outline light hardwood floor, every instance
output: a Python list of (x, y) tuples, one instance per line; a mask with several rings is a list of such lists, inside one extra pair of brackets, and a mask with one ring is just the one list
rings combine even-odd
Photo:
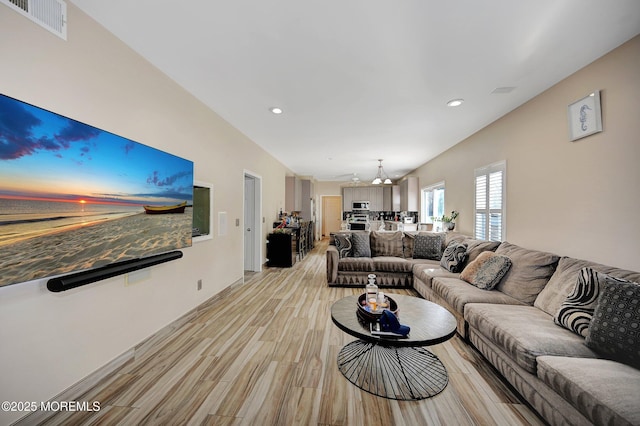
[[(58, 413), (43, 423), (49, 425), (145, 424), (156, 425), (224, 425), (228, 424), (275, 425), (542, 425), (542, 421), (511, 392), (481, 355), (457, 336), (447, 342), (430, 348), (443, 362), (449, 373), (449, 384), (440, 395), (420, 401), (394, 401), (371, 395), (350, 384), (337, 369), (336, 356), (341, 347), (354, 339), (337, 329), (330, 319), (330, 307), (333, 302), (347, 295), (359, 293), (359, 289), (329, 288), (326, 284), (326, 268), (325, 255), (327, 240), (322, 240), (307, 257), (292, 268), (266, 268), (263, 272), (249, 275), (245, 283), (223, 291), (174, 327), (152, 336), (136, 348), (134, 358), (75, 400), (82, 401), (100, 401), (101, 411), (91, 413)], [(416, 295), (412, 290), (395, 290), (396, 294)]]

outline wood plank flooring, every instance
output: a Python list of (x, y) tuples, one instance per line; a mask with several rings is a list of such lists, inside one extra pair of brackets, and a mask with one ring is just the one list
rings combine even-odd
[[(290, 268), (267, 268), (262, 272), (248, 275), (245, 284), (228, 289), (201, 307), (178, 326), (159, 333), (137, 346), (133, 359), (76, 399), (80, 401), (100, 401), (100, 412), (59, 413), (42, 423), (48, 425), (184, 425), (503, 425), (540, 425), (545, 424), (511, 392), (481, 355), (457, 336), (447, 342), (430, 348), (443, 362), (449, 373), (449, 383), (443, 392), (434, 397), (419, 401), (394, 401), (368, 394), (347, 381), (338, 370), (336, 363), (338, 351), (354, 338), (336, 328), (330, 317), (330, 304), (344, 296), (359, 293), (359, 289), (327, 288), (325, 255), (327, 240), (322, 240), (307, 257)], [(412, 290), (395, 290), (396, 294), (416, 295)]]

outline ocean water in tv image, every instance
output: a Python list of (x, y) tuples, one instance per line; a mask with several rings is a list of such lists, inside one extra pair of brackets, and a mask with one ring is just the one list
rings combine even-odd
[(144, 257), (190, 246), (192, 233), (193, 163), (184, 159), (10, 98), (0, 94), (0, 286), (34, 280), (104, 266), (114, 262)]

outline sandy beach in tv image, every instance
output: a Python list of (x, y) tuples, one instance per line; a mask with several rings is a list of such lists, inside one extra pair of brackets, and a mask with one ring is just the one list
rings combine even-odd
[(114, 262), (144, 257), (190, 246), (192, 229), (193, 162), (5, 96), (0, 94), (0, 286), (24, 282), (107, 265)]

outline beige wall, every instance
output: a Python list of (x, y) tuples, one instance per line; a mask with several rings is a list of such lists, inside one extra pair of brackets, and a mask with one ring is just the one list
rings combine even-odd
[[(422, 187), (444, 180), (446, 185), (446, 211), (460, 210), (457, 230), (469, 234), (473, 233), (473, 169), (502, 160), (507, 161), (506, 238), (511, 243), (640, 271), (640, 221), (637, 216), (640, 205), (640, 83), (640, 35), (606, 55), (490, 125), (416, 170)], [(573, 142), (568, 141), (567, 106), (596, 89), (601, 90), (604, 132)]]
[[(284, 203), (285, 174), (290, 171), (94, 22), (69, 3), (68, 16), (68, 41), (62, 40), (4, 6), (0, 6), (0, 93), (5, 94), (191, 160), (195, 161), (195, 179), (214, 184), (214, 238), (183, 250), (183, 259), (150, 268), (150, 278), (126, 288), (121, 276), (58, 294), (47, 292), (45, 279), (0, 288), (0, 400), (19, 401), (47, 400), (126, 351), (159, 329), (243, 277), (243, 226), (235, 227), (235, 218), (243, 219), (243, 175), (245, 170), (261, 176), (263, 185), (262, 213), (270, 223)], [(227, 211), (229, 227), (227, 236), (217, 236), (217, 213)], [(0, 412), (0, 424), (6, 424), (25, 414)], [(203, 290), (196, 291), (197, 279), (203, 279)]]
[(343, 182), (325, 181), (317, 181), (315, 184), (315, 193), (320, 196), (324, 196), (328, 195), (335, 196), (335, 195), (342, 196), (342, 189), (341, 184), (345, 184)]

